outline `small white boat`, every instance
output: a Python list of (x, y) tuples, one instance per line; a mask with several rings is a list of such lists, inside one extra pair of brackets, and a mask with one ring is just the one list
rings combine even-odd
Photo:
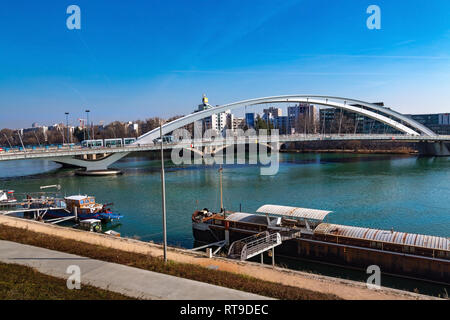
[(16, 206), (17, 204), (17, 200), (14, 196), (14, 192), (13, 190), (9, 190), (5, 191), (4, 190), (0, 190), (0, 207), (5, 207)]

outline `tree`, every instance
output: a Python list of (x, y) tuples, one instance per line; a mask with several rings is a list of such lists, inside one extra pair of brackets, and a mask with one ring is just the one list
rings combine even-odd
[(14, 131), (9, 129), (5, 129), (7, 128), (0, 130), (0, 146), (6, 146), (10, 147), (12, 146), (16, 146), (16, 143), (14, 137)]
[(84, 140), (85, 136), (85, 130), (80, 128), (81, 127), (76, 127), (74, 131), (74, 134), (73, 134), (77, 141), (80, 142)]
[(296, 120), (294, 125), (296, 133), (307, 133), (305, 134), (312, 133), (316, 133), (317, 131), (318, 124), (314, 118), (314, 117), (306, 113), (304, 113), (299, 115), (299, 116)]
[(255, 124), (255, 129), (258, 133), (260, 129), (264, 129), (268, 130), (268, 133), (270, 133), (270, 129), (274, 129), (273, 123), (270, 121), (267, 122), (258, 115), (257, 116)]
[(160, 126), (161, 123), (165, 123), (165, 120), (161, 118), (157, 117), (152, 117), (154, 118), (149, 118), (144, 121), (137, 121), (141, 129), (141, 134), (143, 134), (152, 130)]

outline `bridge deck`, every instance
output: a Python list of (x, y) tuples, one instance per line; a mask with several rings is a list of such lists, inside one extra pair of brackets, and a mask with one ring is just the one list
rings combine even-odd
[[(227, 138), (219, 138), (212, 140), (185, 140), (182, 142), (164, 144), (164, 149), (172, 149), (176, 147), (183, 148), (210, 146), (221, 146), (233, 144), (260, 143), (266, 143), (277, 142), (281, 143), (292, 142), (333, 141), (345, 141), (360, 140), (381, 141), (422, 142), (450, 141), (450, 135), (426, 136), (398, 135), (374, 135), (352, 134), (331, 134), (327, 135), (319, 134), (294, 134), (292, 135), (279, 135), (273, 141), (271, 136), (258, 136)], [(82, 155), (99, 154), (126, 153), (159, 150), (160, 144), (141, 144), (137, 143), (128, 146), (116, 147), (84, 148), (79, 146), (73, 147), (52, 148), (48, 149), (43, 148), (27, 149), (20, 151), (4, 151), (0, 152), (0, 161), (46, 158), (65, 157), (70, 157)]]

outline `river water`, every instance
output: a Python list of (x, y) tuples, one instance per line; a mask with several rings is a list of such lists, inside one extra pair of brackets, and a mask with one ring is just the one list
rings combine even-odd
[[(333, 211), (327, 218), (331, 223), (377, 228), (450, 237), (450, 158), (420, 158), (413, 156), (381, 155), (281, 153), (279, 172), (273, 176), (261, 176), (258, 165), (234, 165), (224, 166), (223, 177), (224, 205), (227, 210), (253, 212), (262, 204), (274, 204), (321, 209)], [(14, 162), (0, 162), (0, 189), (13, 188), (17, 193), (36, 192), (43, 185), (61, 184), (63, 194), (69, 195), (78, 194), (94, 195), (100, 203), (114, 202), (113, 210), (125, 216), (116, 230), (124, 236), (133, 237), (146, 241), (162, 242), (161, 207), (160, 162), (142, 157), (128, 157), (114, 165), (123, 171), (123, 175), (106, 177), (77, 177), (72, 169), (61, 169), (52, 162), (41, 160), (26, 160)], [(220, 206), (218, 166), (196, 166), (178, 167), (168, 164), (166, 172), (168, 243), (190, 249), (194, 245), (191, 226), (191, 216), (194, 210), (205, 207), (217, 211)], [(315, 269), (309, 265), (302, 268)]]

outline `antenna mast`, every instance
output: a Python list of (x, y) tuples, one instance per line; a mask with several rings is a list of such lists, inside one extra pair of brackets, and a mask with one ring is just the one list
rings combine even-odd
[(220, 173), (219, 177), (220, 183), (220, 208), (222, 212), (223, 210), (223, 189), (222, 184), (223, 176), (222, 178), (223, 172), (222, 164), (219, 169), (219, 173)]

